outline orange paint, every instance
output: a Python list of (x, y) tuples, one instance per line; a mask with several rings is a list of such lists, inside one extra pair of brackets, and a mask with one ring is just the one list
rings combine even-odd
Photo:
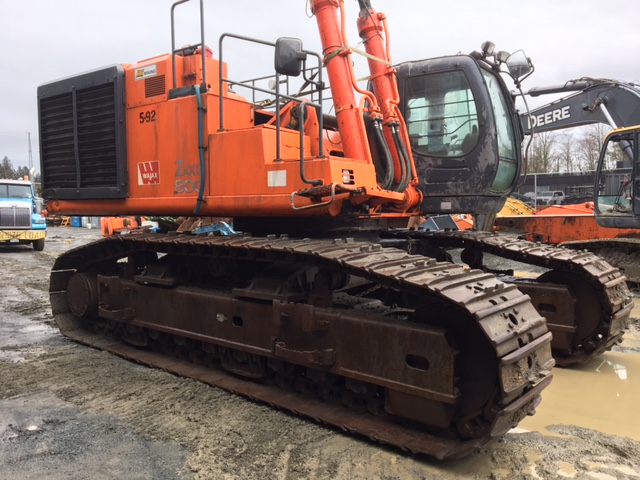
[[(378, 185), (361, 109), (355, 99), (349, 55), (342, 50), (344, 37), (339, 20), (337, 3), (332, 0), (315, 0), (310, 4), (318, 21), (337, 119), (338, 132), (326, 129), (320, 133), (318, 111), (308, 106), (304, 115), (302, 151), (297, 111), (300, 102), (292, 101), (283, 105), (279, 113), (268, 110), (233, 92), (226, 83), (220, 84), (220, 76), (228, 78), (226, 65), (206, 55), (206, 87), (198, 97), (196, 90), (203, 84), (202, 57), (199, 52), (175, 56), (165, 54), (130, 65), (122, 65), (125, 72), (124, 95), (126, 106), (122, 120), (126, 128), (126, 155), (116, 153), (105, 161), (105, 178), (115, 178), (114, 169), (125, 173), (127, 179), (114, 187), (126, 193), (126, 198), (104, 199), (100, 189), (65, 200), (50, 200), (46, 206), (50, 212), (71, 215), (192, 215), (215, 216), (335, 216), (345, 212), (347, 205), (367, 207), (351, 210), (357, 215), (408, 217), (421, 202), (421, 194), (411, 185), (403, 192), (383, 190)], [(383, 73), (388, 118), (396, 118), (403, 125), (401, 135), (407, 137), (397, 106), (398, 96), (393, 69), (384, 66)], [(325, 187), (315, 196), (300, 194), (318, 185)], [(104, 114), (106, 123), (110, 112), (91, 111), (93, 118)], [(330, 193), (334, 185), (345, 185), (332, 197)], [(320, 152), (320, 134), (326, 139)], [(298, 207), (321, 206), (300, 211)], [(118, 136), (118, 148), (125, 142)], [(105, 137), (105, 145), (115, 140)], [(386, 55), (379, 44), (379, 55)], [(374, 28), (381, 28), (380, 19)]]
[(568, 241), (576, 241), (622, 237), (638, 236), (638, 230), (601, 227), (597, 223), (593, 211), (593, 202), (587, 202), (582, 204), (550, 206), (540, 210), (533, 215), (505, 216), (496, 218), (495, 224), (499, 229), (504, 228), (516, 230), (525, 234), (525, 238), (531, 241), (539, 241), (546, 243), (556, 244)]
[[(118, 200), (53, 200), (48, 202), (48, 211), (99, 215), (184, 215), (194, 211), (200, 186), (201, 170), (198, 143), (198, 112), (196, 95), (169, 97), (169, 83), (172, 76), (171, 55), (163, 55), (126, 67), (127, 107), (126, 113), (129, 198)], [(219, 65), (215, 59), (207, 58), (208, 81), (212, 88), (201, 96), (204, 110), (205, 166), (206, 183), (200, 215), (223, 216), (259, 215), (264, 216), (337, 214), (346, 195), (339, 196), (332, 208), (321, 208), (298, 212), (291, 209), (291, 193), (310, 188), (300, 177), (300, 140), (297, 128), (286, 128), (291, 118), (290, 107), (282, 109), (281, 158), (276, 158), (276, 131), (274, 113), (257, 111), (264, 122), (257, 126), (255, 106), (238, 95), (224, 92), (224, 131), (220, 131), (217, 72)], [(320, 156), (318, 138), (318, 119), (314, 109), (308, 109), (305, 124), (305, 174), (308, 179), (320, 179), (324, 185), (344, 183), (346, 178), (364, 193), (354, 202), (362, 203), (375, 198), (377, 204), (393, 202), (398, 205), (405, 199), (404, 195), (378, 189), (374, 167), (367, 157), (348, 158), (331, 155), (329, 151), (341, 154), (343, 148), (339, 136), (332, 132), (332, 142), (325, 142), (325, 151)], [(177, 57), (177, 70), (180, 88), (200, 82), (200, 56), (194, 55), (190, 57)], [(165, 85), (150, 92), (142, 77), (145, 71), (153, 71), (154, 85)], [(298, 196), (296, 205), (312, 204), (312, 200)]]

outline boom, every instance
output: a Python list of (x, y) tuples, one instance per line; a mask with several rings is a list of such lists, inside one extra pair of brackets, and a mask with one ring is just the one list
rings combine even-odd
[(608, 79), (595, 79), (587, 77), (574, 80), (570, 80), (563, 85), (547, 87), (534, 87), (526, 93), (533, 97), (550, 94), (569, 92), (574, 93), (533, 110), (529, 113), (520, 114), (525, 134), (530, 134), (534, 132), (543, 132), (597, 123), (603, 123), (615, 128), (640, 124), (640, 88), (638, 84)]

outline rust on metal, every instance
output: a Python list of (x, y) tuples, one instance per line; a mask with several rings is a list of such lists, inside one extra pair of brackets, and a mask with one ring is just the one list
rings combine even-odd
[(626, 277), (621, 270), (611, 265), (594, 253), (555, 246), (529, 242), (515, 236), (485, 232), (434, 232), (406, 230), (386, 233), (389, 238), (409, 237), (414, 245), (421, 241), (443, 248), (463, 248), (476, 253), (467, 257), (481, 259), (484, 252), (511, 260), (550, 269), (536, 280), (509, 278), (504, 280), (515, 285), (532, 298), (532, 303), (547, 320), (547, 324), (553, 335), (552, 347), (556, 363), (561, 366), (584, 363), (622, 341), (622, 337), (628, 325), (633, 304), (632, 297), (626, 282)]
[(52, 309), (61, 332), (75, 340), (150, 366), (193, 378), (383, 443), (439, 458), (461, 457), (499, 438), (528, 414), (532, 414), (552, 376), (551, 334), (527, 295), (491, 274), (362, 241), (296, 239), (142, 234), (109, 238), (67, 252), (56, 260), (50, 282)]

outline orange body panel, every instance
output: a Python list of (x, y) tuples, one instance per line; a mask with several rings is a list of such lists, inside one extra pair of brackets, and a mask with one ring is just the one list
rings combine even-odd
[[(200, 187), (201, 167), (198, 139), (198, 109), (196, 97), (192, 95), (170, 99), (167, 94), (154, 95), (147, 99), (144, 83), (135, 79), (137, 73), (149, 69), (166, 78), (171, 76), (171, 56), (166, 54), (127, 68), (127, 146), (129, 198), (122, 200), (49, 201), (50, 210), (99, 215), (122, 215), (141, 214), (184, 215), (194, 211)], [(230, 216), (255, 215), (267, 216), (284, 215), (323, 215), (339, 212), (339, 204), (333, 205), (332, 209), (320, 208), (302, 212), (292, 211), (290, 193), (311, 187), (300, 179), (300, 143), (298, 130), (282, 128), (280, 160), (276, 159), (277, 129), (270, 122), (256, 127), (254, 123), (254, 106), (237, 95), (224, 98), (225, 131), (219, 132), (219, 97), (213, 89), (202, 95), (203, 114), (203, 137), (206, 143), (204, 163), (206, 181), (200, 215)], [(348, 174), (354, 185), (383, 198), (398, 200), (398, 194), (380, 191), (377, 187), (374, 166), (363, 159), (351, 159), (332, 156), (317, 157), (317, 137), (305, 136), (305, 169), (307, 178), (323, 180), (323, 184), (344, 183), (344, 174)], [(309, 132), (317, 131), (317, 117), (311, 113), (307, 122)], [(210, 58), (210, 70), (217, 71), (218, 63)], [(312, 201), (302, 198), (297, 201), (302, 205)]]
[[(118, 185), (127, 192), (127, 198), (105, 199), (98, 197), (65, 200), (53, 199), (48, 201), (48, 209), (53, 213), (92, 215), (133, 215), (280, 216), (306, 216), (339, 215), (345, 200), (356, 206), (367, 202), (366, 216), (409, 216), (421, 199), (412, 186), (402, 193), (380, 189), (377, 183), (375, 167), (371, 160), (362, 114), (352, 97), (351, 86), (334, 78), (339, 91), (351, 92), (336, 112), (340, 132), (324, 130), (324, 151), (320, 152), (318, 115), (314, 108), (308, 108), (304, 118), (304, 153), (300, 153), (300, 133), (290, 111), (296, 102), (285, 104), (280, 111), (281, 128), (276, 129), (275, 112), (260, 110), (251, 102), (227, 89), (226, 84), (220, 93), (220, 62), (214, 58), (206, 57), (207, 89), (199, 95), (195, 92), (203, 82), (202, 55), (175, 56), (175, 90), (173, 85), (174, 69), (172, 56), (167, 54), (145, 60), (133, 65), (123, 65), (125, 72), (126, 157), (117, 160), (126, 166), (127, 185)], [(312, 188), (301, 176), (300, 158), (304, 158), (304, 177), (323, 186), (322, 194), (313, 198), (297, 194), (292, 208), (292, 194)], [(335, 21), (335, 4), (319, 0), (320, 22)], [(338, 56), (329, 63), (346, 70), (348, 59)], [(333, 185), (346, 185), (332, 200), (329, 194)], [(319, 204), (324, 206), (299, 210), (299, 208)], [(222, 76), (227, 79), (226, 67), (223, 63)], [(224, 118), (220, 118), (221, 100)], [(354, 112), (341, 112), (343, 107)]]
[[(172, 87), (173, 69), (171, 54), (165, 54), (141, 61), (134, 65), (124, 65), (126, 72), (126, 89), (127, 95), (126, 100), (127, 108), (162, 103), (169, 101), (169, 91)], [(176, 56), (176, 82), (178, 87), (197, 85), (202, 82), (201, 61), (201, 55)], [(219, 96), (219, 61), (213, 58), (206, 58), (207, 83), (210, 87), (209, 93)], [(226, 64), (223, 64), (223, 76), (227, 75)], [(144, 81), (148, 79), (152, 81)]]
[(507, 228), (523, 232), (528, 240), (554, 244), (570, 241), (578, 241), (638, 236), (638, 230), (601, 227), (597, 223), (593, 211), (593, 202), (588, 202), (580, 205), (568, 205), (550, 206), (539, 211), (534, 215), (509, 216), (497, 217), (495, 223), (498, 228)]

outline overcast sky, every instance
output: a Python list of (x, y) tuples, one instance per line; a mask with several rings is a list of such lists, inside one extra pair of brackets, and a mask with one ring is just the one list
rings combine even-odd
[[(640, 52), (640, 34), (635, 23), (640, 16), (640, 0), (448, 0), (371, 0), (375, 9), (388, 15), (394, 63), (476, 50), (485, 39), (493, 41), (498, 49), (512, 52), (522, 48), (535, 64), (536, 72), (525, 81), (524, 88), (561, 84), (568, 80), (584, 76), (613, 78), (628, 81), (640, 81), (640, 69), (636, 55)], [(7, 155), (15, 167), (28, 164), (28, 131), (31, 135), (34, 165), (39, 169), (39, 156), (36, 93), (39, 84), (115, 63), (132, 63), (170, 51), (170, 0), (0, 0), (0, 159)], [(228, 32), (273, 41), (281, 35), (303, 39), (305, 49), (320, 51), (315, 19), (309, 18), (306, 0), (205, 0), (205, 34), (208, 44), (216, 50), (220, 33)], [(272, 58), (259, 52), (229, 63), (230, 78), (246, 78), (271, 73)], [(196, 0), (178, 8), (177, 45), (197, 43), (200, 37)], [(349, 43), (355, 45), (359, 39), (354, 20), (358, 9), (356, 0), (345, 0), (351, 15), (348, 27)]]

